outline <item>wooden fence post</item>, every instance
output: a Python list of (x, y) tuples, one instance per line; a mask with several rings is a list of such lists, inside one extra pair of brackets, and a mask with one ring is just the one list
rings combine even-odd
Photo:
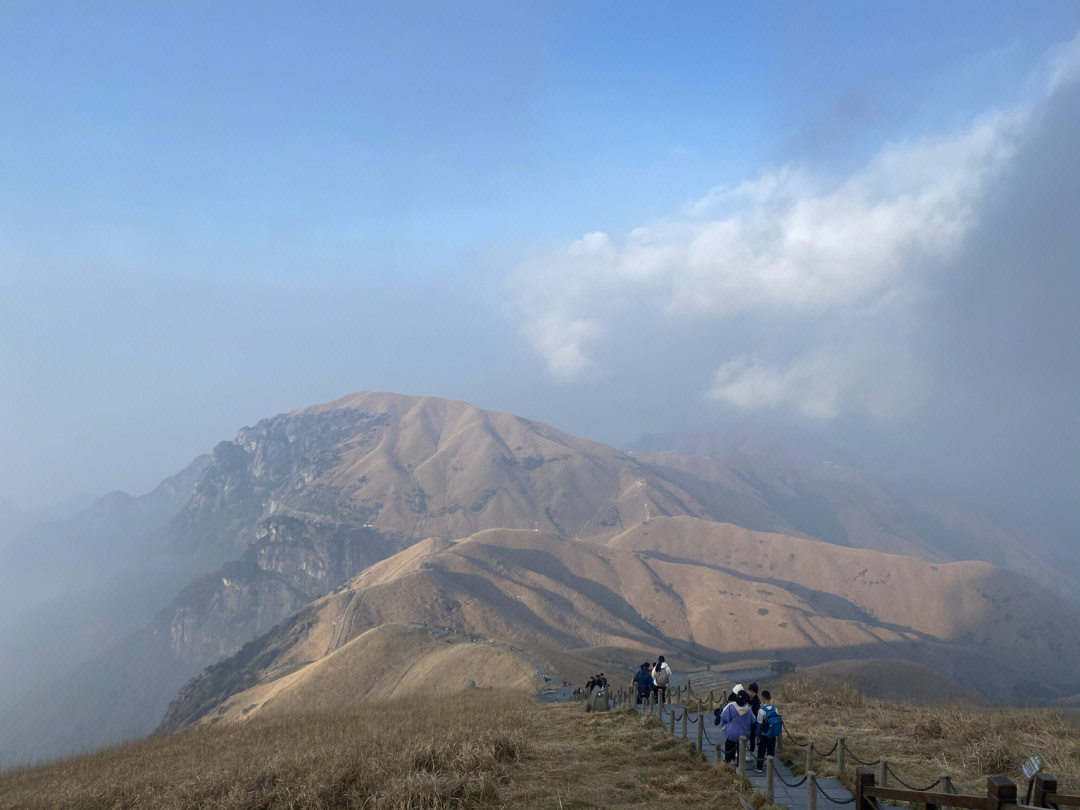
[(674, 736), (675, 734), (675, 716), (674, 709), (669, 709), (669, 730), (671, 735)]
[(866, 788), (873, 788), (875, 785), (875, 777), (872, 769), (868, 767), (857, 767), (855, 778), (855, 797), (854, 810), (875, 810), (875, 804), (864, 792)]
[(703, 742), (704, 725), (703, 716), (699, 711), (697, 718), (697, 750), (704, 759)]
[(817, 806), (817, 788), (815, 778), (816, 774), (812, 771), (807, 771), (807, 810), (816, 810)]
[(813, 761), (814, 743), (811, 738), (807, 743), (805, 762), (804, 772), (809, 773), (813, 767)]
[(951, 776), (948, 774), (942, 774), (942, 792), (952, 794), (956, 792), (952, 783)]
[(736, 768), (739, 778), (745, 778), (745, 757), (747, 738), (742, 734), (739, 739), (738, 748), (738, 759)]
[(845, 738), (841, 737), (838, 741), (837, 746), (837, 755), (838, 753), (837, 763), (839, 776), (842, 778), (845, 770), (846, 761), (845, 752)]
[(716, 763), (717, 767), (723, 766), (723, 752), (721, 744), (717, 743), (719, 744), (714, 744), (714, 751), (716, 759)]
[(1056, 778), (1051, 775), (1038, 772), (1035, 776), (1032, 805), (1035, 807), (1044, 808), (1049, 806), (1046, 799), (1047, 794), (1057, 793), (1058, 787)]
[(887, 787), (888, 766), (887, 761), (883, 758), (879, 764), (878, 785), (882, 787)]
[(774, 788), (775, 770), (774, 757), (770, 754), (766, 759), (766, 798), (768, 803), (772, 804), (774, 801)]
[(684, 705), (681, 721), (681, 737), (683, 741), (687, 740), (687, 723), (688, 725), (687, 715), (688, 709)]
[(988, 776), (987, 795), (987, 810), (1000, 810), (1003, 806), (1017, 803), (1017, 791), (1015, 783), (1004, 775)]

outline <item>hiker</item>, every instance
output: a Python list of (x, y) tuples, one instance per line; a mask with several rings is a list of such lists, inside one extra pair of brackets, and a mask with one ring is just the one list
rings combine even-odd
[(660, 655), (652, 670), (651, 676), (659, 702), (663, 703), (666, 701), (667, 689), (672, 673), (670, 666), (665, 661), (665, 657)]
[(771, 694), (767, 689), (761, 692), (762, 704), (757, 714), (758, 734), (757, 757), (755, 771), (762, 774), (764, 764), (766, 756), (774, 756), (776, 743), (782, 732), (782, 719), (771, 699)]
[(757, 721), (758, 714), (761, 706), (761, 701), (758, 696), (758, 684), (752, 681), (747, 688), (748, 696), (748, 704), (754, 720), (747, 742), (747, 759), (752, 761), (755, 750), (755, 740), (759, 731), (759, 727)]
[(730, 703), (722, 710), (714, 711), (715, 725), (720, 725), (725, 738), (724, 762), (735, 762), (738, 757), (738, 746), (740, 737), (749, 735), (754, 719), (749, 709), (747, 692), (741, 688), (737, 693), (734, 702)]
[(635, 675), (633, 681), (636, 691), (636, 704), (639, 705), (649, 696), (652, 685), (652, 679), (650, 674), (648, 661), (641, 664), (639, 671)]
[(585, 711), (608, 711), (610, 708), (608, 691), (605, 684), (601, 682), (601, 676), (594, 677), (594, 687), (590, 690), (588, 704)]
[(602, 687), (606, 688), (608, 686), (608, 682), (604, 673), (602, 671), (598, 677), (598, 681)]

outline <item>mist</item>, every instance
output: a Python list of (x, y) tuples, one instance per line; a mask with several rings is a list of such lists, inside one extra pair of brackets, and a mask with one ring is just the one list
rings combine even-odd
[[(339, 470), (341, 436), (358, 448), (381, 428), (356, 411), (260, 434), (259, 454), (233, 443), (245, 426), (362, 390), (461, 400), (536, 421), (640, 456), (603, 451), (606, 467), (572, 441), (579, 464), (536, 498), (518, 526), (501, 525), (497, 503), (485, 528), (564, 532), (552, 514), (593, 473), (606, 482), (580, 522), (599, 533), (619, 524), (625, 480), (650, 478), (640, 521), (663, 515), (818, 541), (876, 554), (911, 554), (927, 565), (969, 557), (1005, 567), (955, 566), (1000, 575), (1002, 592), (1044, 578), (1046, 604), (1076, 608), (1080, 546), (1080, 5), (1052, 3), (965, 13), (941, 4), (832, 8), (717, 5), (668, 13), (623, 4), (339, 7), (186, 6), (69, 8), (40, 2), (13, 8), (0, 29), (0, 498), (0, 658), (16, 663), (0, 673), (0, 760), (49, 756), (150, 732), (185, 681), (329, 594), (415, 538), (412, 511), (375, 525), (382, 503), (353, 504), (355, 469)], [(537, 462), (487, 453), (495, 427), (474, 433), (463, 467), (488, 465), (447, 497), (438, 515), (481, 515), (513, 465)], [(390, 455), (371, 477), (405, 480), (427, 461)], [(651, 461), (640, 457), (667, 450), (714, 456), (722, 463)], [(347, 487), (319, 489), (329, 468)], [(1076, 691), (1069, 671), (1054, 688)]]

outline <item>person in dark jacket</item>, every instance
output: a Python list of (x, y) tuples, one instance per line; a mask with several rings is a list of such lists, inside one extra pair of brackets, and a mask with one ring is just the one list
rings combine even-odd
[(652, 678), (648, 662), (642, 664), (639, 670), (635, 675), (634, 680), (634, 685), (636, 689), (636, 704), (640, 704), (649, 696), (652, 685)]
[(755, 743), (759, 730), (759, 726), (757, 722), (758, 713), (761, 706), (761, 702), (758, 696), (758, 684), (752, 681), (747, 688), (748, 698), (748, 704), (754, 720), (747, 742), (747, 759), (750, 760), (754, 759)]

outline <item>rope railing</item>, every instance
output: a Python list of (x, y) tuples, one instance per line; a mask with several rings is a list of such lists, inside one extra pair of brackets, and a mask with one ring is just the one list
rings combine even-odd
[(854, 754), (845, 742), (844, 747), (845, 752), (851, 757), (853, 761), (860, 765), (871, 767), (878, 765), (882, 761), (879, 759), (872, 761), (866, 761), (861, 759)]
[[(818, 751), (812, 740), (800, 741), (785, 727), (782, 733), (791, 743), (802, 749), (807, 749), (807, 767), (813, 757), (838, 764), (844, 753), (853, 762), (866, 768), (883, 764), (884, 759), (865, 760), (856, 755), (842, 738), (837, 738), (832, 746), (827, 751)], [(716, 750), (719, 765), (719, 745), (708, 732), (704, 723), (705, 711), (694, 711), (684, 705), (681, 711), (669, 706), (670, 725), (673, 730), (676, 722), (690, 721), (700, 724), (699, 742), (703, 740)], [(778, 772), (774, 772), (775, 779), (790, 789), (802, 787), (810, 780), (812, 790), (817, 792), (830, 804), (841, 806), (852, 805), (856, 798), (839, 799), (826, 792), (818, 781), (816, 776), (808, 773), (795, 782), (789, 782)], [(929, 785), (918, 787), (909, 783), (885, 762), (884, 769), (902, 787), (915, 793), (927, 793), (937, 788), (949, 778), (942, 776)], [(701, 703), (705, 703), (693, 691), (688, 683), (681, 691)], [(646, 713), (648, 709), (643, 703), (639, 709)], [(713, 694), (710, 690), (709, 699), (713, 700)], [(660, 713), (665, 712), (661, 706)]]
[(814, 752), (818, 757), (824, 759), (828, 759), (833, 753), (837, 751), (840, 743), (838, 738), (833, 747), (826, 752), (818, 751), (815, 747)]
[(927, 792), (938, 786), (944, 781), (944, 777), (941, 777), (931, 784), (925, 787), (916, 787), (903, 780), (890, 766), (886, 765), (886, 771), (900, 784), (909, 790), (920, 792)]
[(774, 776), (777, 780), (787, 787), (792, 789), (800, 787), (807, 782), (808, 777), (806, 776), (796, 782), (792, 783), (787, 782), (777, 771)]
[(785, 725), (783, 732), (789, 740), (797, 746), (801, 748), (805, 748), (808, 744), (808, 742), (799, 742), (788, 730)]
[(812, 781), (813, 788), (829, 803), (842, 806), (852, 804), (855, 800), (854, 796), (845, 800), (837, 799), (829, 795), (822, 787), (815, 777)]

